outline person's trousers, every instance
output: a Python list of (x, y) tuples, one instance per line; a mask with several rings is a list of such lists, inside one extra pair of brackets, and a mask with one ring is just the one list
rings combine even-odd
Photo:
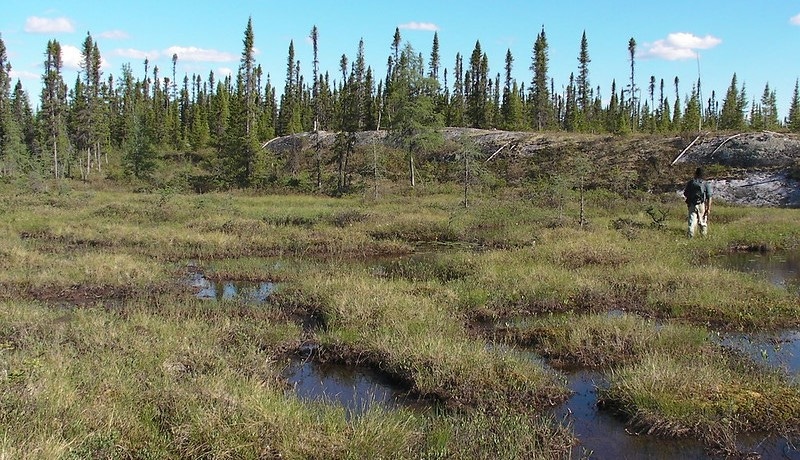
[(707, 218), (705, 215), (705, 203), (701, 203), (696, 205), (689, 205), (688, 210), (688, 227), (687, 234), (690, 238), (694, 237), (697, 227), (699, 226), (701, 235), (706, 235), (708, 230), (708, 225)]

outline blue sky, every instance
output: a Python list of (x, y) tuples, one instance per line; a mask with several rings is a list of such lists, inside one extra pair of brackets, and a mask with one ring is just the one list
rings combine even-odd
[(407, 0), (391, 2), (353, 0), (259, 1), (233, 0), (218, 2), (175, 0), (156, 1), (6, 0), (0, 20), (0, 34), (6, 46), (13, 77), (21, 79), (34, 106), (38, 106), (42, 67), (47, 41), (56, 38), (64, 50), (65, 74), (68, 85), (74, 84), (80, 47), (88, 32), (98, 44), (102, 55), (104, 76), (120, 76), (123, 63), (130, 63), (136, 77), (144, 76), (144, 57), (160, 68), (160, 76), (172, 77), (172, 54), (178, 54), (177, 78), (197, 73), (205, 80), (212, 69), (217, 76), (237, 69), (248, 17), (252, 17), (258, 60), (280, 91), (284, 84), (288, 46), (293, 39), (302, 73), (311, 79), (312, 53), (308, 35), (314, 24), (319, 28), (320, 69), (338, 78), (340, 56), (355, 57), (360, 39), (364, 39), (367, 62), (379, 78), (383, 78), (395, 28), (399, 26), (402, 39), (428, 59), (434, 31), (439, 33), (441, 64), (452, 75), (456, 52), (468, 59), (478, 40), (489, 57), (490, 75), (503, 74), (506, 50), (512, 50), (515, 78), (529, 86), (532, 45), (543, 25), (550, 45), (550, 73), (559, 91), (577, 69), (581, 34), (586, 31), (590, 58), (590, 82), (607, 100), (613, 78), (620, 87), (628, 82), (630, 73), (628, 42), (631, 37), (637, 41), (636, 80), (645, 93), (651, 75), (664, 80), (670, 103), (674, 102), (674, 78), (679, 77), (681, 99), (690, 91), (700, 72), (704, 99), (714, 90), (721, 101), (735, 71), (739, 84), (745, 84), (749, 100), (759, 99), (767, 83), (777, 93), (780, 116), (786, 116), (796, 79), (800, 76), (800, 1), (759, 0), (674, 0), (669, 2), (576, 0), (559, 2), (536, 0)]

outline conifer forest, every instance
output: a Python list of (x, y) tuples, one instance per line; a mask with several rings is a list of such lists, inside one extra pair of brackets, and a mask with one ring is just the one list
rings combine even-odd
[[(247, 20), (238, 71), (231, 75), (175, 75), (179, 55), (172, 55), (172, 69), (162, 69), (145, 62), (123, 65), (118, 74), (101, 71), (101, 50), (89, 32), (83, 42), (81, 70), (74, 82), (65, 81), (60, 43), (51, 39), (43, 48), (42, 94), (29, 94), (19, 81), (11, 82), (9, 60), (0, 35), (0, 176), (87, 180), (97, 177), (118, 181), (151, 182), (164, 171), (178, 171), (171, 180), (186, 188), (221, 190), (291, 185), (286, 174), (287, 162), (262, 147), (273, 137), (324, 131), (337, 133), (332, 150), (311, 152), (313, 168), (304, 174), (341, 192), (344, 184), (318, 177), (355, 166), (347, 159), (356, 154), (354, 132), (384, 130), (399, 149), (419, 152), (438, 148), (437, 129), (447, 126), (502, 130), (624, 134), (629, 133), (677, 134), (707, 130), (783, 130), (800, 133), (800, 101), (797, 84), (791, 97), (789, 115), (779, 120), (775, 91), (766, 83), (762, 93), (751, 97), (734, 73), (726, 90), (699, 89), (701, 82), (654, 75), (644, 79), (636, 74), (635, 39), (628, 41), (630, 78), (625, 81), (597, 82), (590, 81), (590, 47), (585, 32), (576, 51), (577, 65), (568, 82), (555, 82), (549, 75), (549, 43), (544, 27), (535, 38), (530, 56), (513, 56), (508, 50), (503, 70), (492, 69), (479, 41), (469, 53), (441, 57), (437, 32), (428, 53), (415, 50), (395, 29), (385, 69), (366, 67), (363, 39), (354, 58), (342, 54), (339, 69), (320, 69), (318, 62), (319, 31), (314, 25), (309, 36), (314, 48), (314, 61), (306, 64), (295, 59), (294, 44), (289, 42), (285, 78), (266, 75), (255, 58), (252, 19)], [(515, 64), (531, 69), (526, 82), (511, 77)], [(649, 81), (642, 89), (638, 81)]]

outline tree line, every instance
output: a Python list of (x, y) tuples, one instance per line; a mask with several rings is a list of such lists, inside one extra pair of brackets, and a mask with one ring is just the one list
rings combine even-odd
[(335, 74), (319, 70), (319, 31), (315, 25), (309, 34), (313, 48), (312, 79), (307, 81), (295, 56), (294, 43), (289, 42), (284, 85), (279, 97), (271, 78), (255, 60), (253, 26), (248, 18), (238, 70), (234, 75), (184, 75), (179, 82), (176, 70), (179, 55), (173, 55), (171, 72), (144, 62), (144, 76), (136, 77), (130, 64), (123, 65), (119, 76), (103, 76), (99, 46), (88, 32), (81, 48), (82, 61), (77, 79), (69, 85), (65, 82), (61, 46), (55, 39), (47, 42), (38, 111), (34, 113), (28, 96), (19, 80), (12, 86), (6, 48), (0, 35), (0, 177), (11, 177), (35, 173), (42, 177), (84, 179), (103, 174), (107, 177), (147, 179), (157, 168), (172, 161), (188, 163), (216, 188), (260, 187), (276, 180), (275, 164), (282, 161), (263, 148), (263, 143), (275, 137), (304, 132), (332, 131), (338, 133), (331, 153), (313, 150), (317, 184), (321, 188), (323, 163), (335, 164), (337, 190), (347, 189), (348, 165), (355, 150), (355, 132), (386, 129), (394, 140), (409, 152), (413, 168), (413, 154), (437, 145), (436, 129), (445, 126), (491, 129), (609, 133), (677, 133), (710, 130), (782, 129), (800, 133), (800, 97), (796, 81), (787, 119), (779, 120), (775, 91), (766, 85), (760, 97), (751, 100), (735, 74), (721, 100), (715, 92), (702, 101), (700, 80), (691, 83), (691, 90), (682, 96), (679, 78), (666, 81), (650, 75), (646, 89), (638, 87), (635, 72), (636, 41), (629, 39), (630, 79), (623, 82), (611, 81), (608, 102), (604, 104), (600, 86), (591, 85), (589, 44), (585, 31), (581, 37), (576, 69), (560, 92), (549, 74), (549, 46), (544, 27), (536, 36), (530, 59), (531, 80), (520, 82), (512, 76), (516, 58), (507, 50), (503, 72), (490, 73), (488, 57), (477, 40), (469, 57), (457, 52), (452, 67), (443, 65), (436, 32), (427, 59), (402, 39), (399, 29), (395, 29), (383, 77), (366, 64), (362, 39), (354, 60), (343, 54)]

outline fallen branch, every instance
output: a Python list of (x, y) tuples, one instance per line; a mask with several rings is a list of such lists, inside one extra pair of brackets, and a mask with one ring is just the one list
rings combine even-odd
[(510, 141), (508, 142), (502, 146), (487, 159), (486, 162), (487, 163), (490, 161), (498, 154), (507, 146), (512, 142)]
[(731, 140), (744, 134), (746, 133), (739, 133), (730, 136), (727, 138), (715, 148), (712, 152), (710, 156), (712, 156), (726, 143)]
[(261, 146), (262, 149), (266, 148), (269, 144), (278, 139), (279, 139), (279, 137), (275, 137), (266, 142)]
[(700, 133), (673, 161), (671, 164), (672, 167), (691, 147), (697, 142), (697, 141), (702, 135), (702, 133)]

